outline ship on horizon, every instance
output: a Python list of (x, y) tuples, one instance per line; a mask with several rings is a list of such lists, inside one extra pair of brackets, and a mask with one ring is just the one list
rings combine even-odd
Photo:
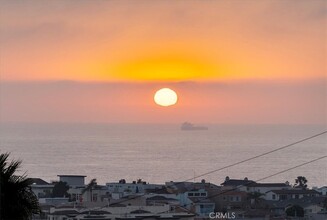
[(184, 122), (181, 126), (181, 130), (187, 131), (194, 130), (208, 130), (208, 127), (202, 126), (196, 126), (191, 123), (187, 122)]

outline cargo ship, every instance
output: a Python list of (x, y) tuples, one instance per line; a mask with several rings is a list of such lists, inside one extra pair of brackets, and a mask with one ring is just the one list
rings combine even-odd
[(191, 123), (187, 122), (184, 122), (181, 126), (181, 130), (187, 131), (192, 130), (208, 130), (208, 127), (202, 126), (196, 126)]

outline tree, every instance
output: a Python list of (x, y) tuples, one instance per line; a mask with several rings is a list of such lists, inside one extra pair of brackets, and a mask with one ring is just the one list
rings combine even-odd
[(306, 183), (308, 182), (306, 178), (307, 177), (302, 176), (298, 176), (296, 180), (295, 178), (295, 183), (294, 187), (297, 188), (307, 189), (307, 185)]
[(252, 193), (248, 193), (248, 197), (250, 200), (251, 204), (251, 208), (256, 209), (258, 205), (259, 204), (260, 204), (262, 194), (258, 192), (250, 192)]
[(124, 184), (126, 184), (126, 180), (125, 179), (121, 179), (120, 181), (119, 179), (119, 183)]
[(85, 187), (82, 191), (82, 195), (83, 194), (88, 191), (89, 193), (90, 191), (90, 201), (92, 202), (93, 200), (92, 195), (92, 191), (93, 189), (97, 184), (95, 177), (94, 179), (92, 179), (86, 187), (86, 189)]
[(69, 197), (70, 195), (68, 193), (69, 187), (66, 182), (58, 181), (60, 182), (55, 183), (54, 187), (52, 191), (52, 197)]
[(16, 160), (8, 161), (9, 153), (0, 154), (0, 220), (27, 220), (31, 218), (33, 214), (40, 214), (40, 209), (37, 197), (36, 196), (31, 189), (30, 185), (32, 184), (30, 180), (26, 175), (17, 175), (15, 174), (20, 167), (22, 162), (20, 160)]
[(287, 216), (300, 217), (304, 217), (304, 209), (300, 206), (297, 205), (293, 205), (291, 206), (287, 208), (286, 207), (286, 212)]

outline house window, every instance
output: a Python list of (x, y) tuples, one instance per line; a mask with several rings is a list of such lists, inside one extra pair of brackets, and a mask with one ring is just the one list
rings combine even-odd
[(295, 199), (299, 199), (299, 195), (295, 195)]
[(276, 199), (276, 195), (272, 195), (272, 199), (275, 200)]
[(188, 193), (188, 196), (194, 196), (194, 194), (192, 193)]
[(280, 195), (280, 200), (286, 200), (287, 199), (287, 195)]
[(236, 201), (239, 201), (239, 197), (237, 195), (236, 197)]
[(98, 198), (97, 194), (93, 194), (92, 197), (92, 201), (95, 202), (97, 201), (97, 196)]
[(226, 197), (224, 195), (223, 200), (226, 200)]
[(201, 196), (206, 196), (206, 193), (201, 193)]
[(200, 196), (200, 193), (195, 193), (195, 196)]

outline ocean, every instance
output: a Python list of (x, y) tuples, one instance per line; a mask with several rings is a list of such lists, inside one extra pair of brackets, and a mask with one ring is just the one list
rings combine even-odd
[[(182, 131), (179, 124), (52, 124), (20, 123), (3, 123), (0, 127), (0, 153), (11, 152), (11, 159), (22, 159), (22, 165), (20, 173), (25, 173), (30, 177), (41, 178), (47, 181), (58, 180), (57, 175), (71, 174), (87, 176), (86, 181), (96, 178), (99, 184), (126, 179), (128, 182), (139, 179), (152, 183), (163, 183), (169, 181), (200, 181), (204, 179), (208, 182), (219, 184), (223, 182), (226, 176), (233, 178), (243, 178), (247, 177), (252, 180), (257, 180), (327, 154), (327, 134), (247, 162), (200, 177), (197, 176), (286, 145), (327, 130), (327, 125), (224, 125), (208, 124), (209, 130), (197, 131)], [(308, 186), (322, 186), (327, 185), (327, 160), (324, 159), (266, 179), (261, 182), (287, 182), (294, 183), (294, 179), (298, 176), (305, 176), (308, 180)]]

